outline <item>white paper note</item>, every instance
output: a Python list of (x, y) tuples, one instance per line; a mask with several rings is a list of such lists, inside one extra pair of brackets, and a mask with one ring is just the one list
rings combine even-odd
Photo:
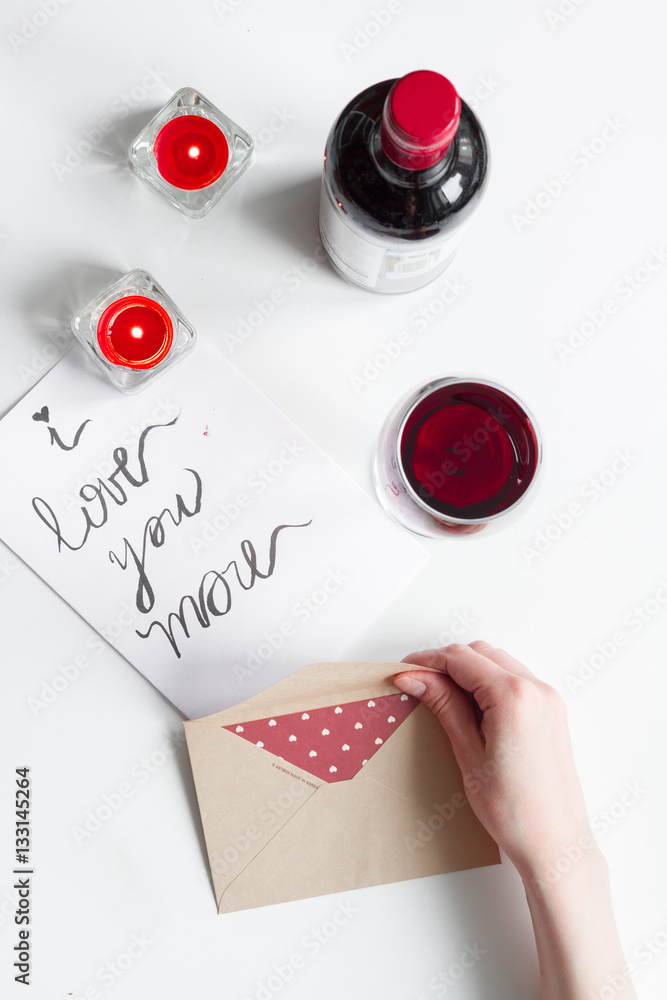
[(200, 342), (195, 352), (136, 396), (125, 396), (107, 382), (77, 346), (0, 421), (0, 451), (5, 485), (0, 502), (0, 537), (187, 716), (195, 719), (237, 703), (308, 663), (332, 660), (385, 604), (393, 598), (428, 558), (423, 546), (396, 525), (323, 452), (208, 344)]

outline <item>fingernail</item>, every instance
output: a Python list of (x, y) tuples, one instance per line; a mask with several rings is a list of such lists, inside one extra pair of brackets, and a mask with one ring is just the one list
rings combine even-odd
[(420, 699), (426, 691), (426, 684), (410, 676), (401, 675), (394, 678), (394, 684), (398, 689), (407, 694)]

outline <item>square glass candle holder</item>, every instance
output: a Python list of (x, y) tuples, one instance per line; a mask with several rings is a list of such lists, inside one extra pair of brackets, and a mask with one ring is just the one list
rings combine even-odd
[(111, 382), (120, 390), (127, 393), (137, 392), (187, 354), (196, 344), (196, 332), (159, 284), (145, 271), (135, 269), (122, 277), (89, 303), (73, 318), (71, 326), (74, 334)]
[(253, 162), (254, 148), (252, 137), (193, 88), (183, 88), (177, 92), (140, 133), (131, 145), (128, 155), (134, 171), (166, 200), (190, 218), (197, 219), (205, 216)]

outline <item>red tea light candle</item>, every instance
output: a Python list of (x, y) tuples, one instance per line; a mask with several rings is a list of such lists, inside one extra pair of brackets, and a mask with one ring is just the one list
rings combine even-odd
[(252, 163), (254, 144), (251, 136), (194, 88), (180, 88), (133, 140), (128, 152), (129, 161), (136, 174), (167, 202), (192, 220), (201, 219), (211, 210), (239, 179)]
[(159, 365), (168, 355), (172, 347), (174, 336), (172, 320), (164, 307), (153, 299), (137, 294), (114, 300), (102, 313), (97, 325), (97, 341), (102, 354), (112, 364), (132, 369), (152, 369)]
[(153, 152), (159, 173), (166, 182), (182, 190), (199, 190), (216, 182), (223, 175), (229, 160), (229, 145), (223, 132), (213, 121), (198, 115), (181, 115), (172, 119), (161, 128), (155, 140)]

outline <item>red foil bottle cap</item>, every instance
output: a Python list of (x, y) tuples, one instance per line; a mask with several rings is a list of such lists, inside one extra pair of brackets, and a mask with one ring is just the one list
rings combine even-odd
[(145, 296), (131, 295), (113, 301), (103, 312), (97, 324), (97, 340), (103, 355), (113, 364), (134, 369), (145, 369), (154, 368), (164, 360), (169, 353), (173, 342), (173, 324), (167, 311), (159, 302)]
[(457, 131), (461, 109), (461, 102), (457, 91), (448, 79), (434, 71), (422, 70), (410, 73), (395, 82), (388, 95), (384, 107), (380, 135), (382, 147), (387, 156), (400, 167), (413, 170), (426, 169), (442, 159)]

